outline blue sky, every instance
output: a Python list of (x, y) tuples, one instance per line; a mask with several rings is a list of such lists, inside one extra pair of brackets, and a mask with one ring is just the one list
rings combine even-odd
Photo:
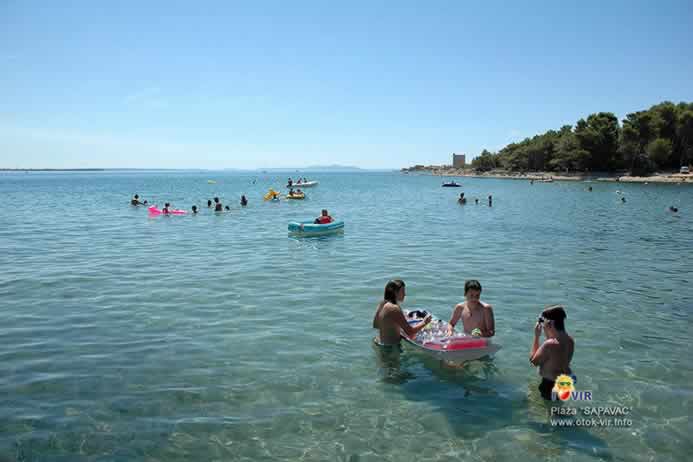
[(0, 168), (76, 167), (253, 168), (338, 164), (374, 168), (398, 168), (415, 164), (450, 164), (452, 151), (476, 155), (484, 148), (495, 150), (510, 142), (567, 124), (596, 111), (612, 111), (620, 118), (664, 100), (693, 101), (693, 3), (637, 1), (591, 2), (473, 2), (455, 1), (279, 2), (71, 1), (60, 2), (0, 0)]

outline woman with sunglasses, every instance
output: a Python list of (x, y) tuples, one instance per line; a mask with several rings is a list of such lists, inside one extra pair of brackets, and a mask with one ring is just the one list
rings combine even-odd
[[(542, 381), (539, 387), (542, 397), (547, 400), (551, 400), (551, 393), (557, 377), (563, 374), (568, 375), (572, 374), (570, 366), (574, 351), (574, 339), (566, 333), (564, 321), (567, 316), (563, 307), (559, 305), (554, 305), (546, 308), (542, 313), (534, 329), (534, 338), (530, 354), (531, 365), (538, 366)], [(543, 327), (545, 340), (540, 346), (538, 341)]]

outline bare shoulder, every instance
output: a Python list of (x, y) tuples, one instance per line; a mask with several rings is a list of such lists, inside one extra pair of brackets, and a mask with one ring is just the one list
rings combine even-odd
[(399, 306), (390, 302), (384, 302), (380, 309), (381, 309), (384, 314), (389, 314), (393, 312), (398, 311), (400, 310)]
[(559, 341), (558, 340), (554, 338), (551, 338), (544, 341), (544, 346), (547, 348), (553, 348), (559, 345)]
[(484, 309), (484, 310), (493, 311), (493, 306), (490, 304), (484, 302), (480, 302)]
[(466, 302), (462, 302), (460, 303), (459, 303), (455, 306), (454, 311), (462, 311), (466, 306)]

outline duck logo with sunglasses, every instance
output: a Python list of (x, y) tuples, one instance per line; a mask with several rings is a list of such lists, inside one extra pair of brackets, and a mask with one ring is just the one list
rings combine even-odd
[(574, 381), (572, 377), (568, 375), (560, 375), (555, 379), (555, 384), (552, 390), (552, 398), (555, 400), (567, 401), (570, 400), (572, 393), (575, 392)]

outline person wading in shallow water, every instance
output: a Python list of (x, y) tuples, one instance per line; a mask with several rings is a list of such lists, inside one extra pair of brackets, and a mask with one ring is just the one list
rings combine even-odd
[(406, 295), (405, 283), (401, 280), (390, 280), (385, 287), (384, 299), (378, 304), (373, 321), (373, 328), (378, 329), (379, 335), (374, 339), (374, 343), (379, 346), (387, 348), (399, 348), (401, 335), (404, 334), (412, 338), (431, 321), (431, 316), (429, 313), (422, 321), (415, 325), (410, 325), (401, 309), (400, 304), (404, 299)]
[[(574, 340), (565, 330), (565, 320), (567, 316), (563, 307), (559, 305), (554, 305), (548, 307), (543, 311), (534, 328), (534, 338), (529, 359), (531, 364), (539, 367), (539, 372), (542, 378), (539, 388), (542, 397), (547, 400), (551, 400), (551, 393), (555, 385), (556, 378), (560, 375), (572, 375), (570, 364), (574, 351)], [(545, 340), (540, 346), (538, 341), (543, 328)]]
[(476, 335), (475, 331), (482, 337), (493, 337), (495, 334), (495, 320), (492, 305), (480, 301), (480, 297), (482, 289), (481, 284), (476, 280), (469, 280), (465, 282), (464, 290), (465, 302), (456, 305), (448, 325), (448, 337), (453, 334), (455, 325), (462, 319), (463, 329), (464, 333), (468, 335)]

